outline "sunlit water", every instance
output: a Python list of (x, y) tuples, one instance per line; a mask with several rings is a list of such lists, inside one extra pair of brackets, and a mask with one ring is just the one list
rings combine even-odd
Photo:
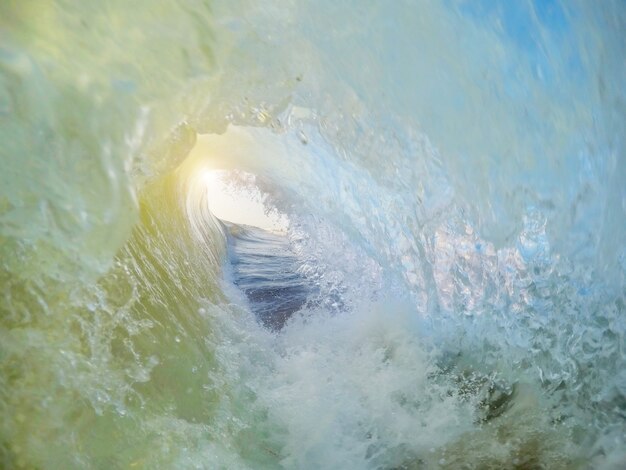
[[(0, 466), (4, 468), (408, 469), (435, 468), (624, 468), (626, 464), (626, 184), (625, 134), (626, 10), (622, 2), (397, 1), (393, 2), (140, 0), (21, 2), (0, 2)], [(260, 195), (267, 211), (281, 224), (281, 234), (222, 222), (209, 211), (212, 173), (227, 170), (240, 191)]]

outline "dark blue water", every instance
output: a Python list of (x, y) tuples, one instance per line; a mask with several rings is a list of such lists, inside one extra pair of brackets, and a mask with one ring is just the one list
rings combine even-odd
[(260, 322), (266, 327), (275, 331), (280, 330), (291, 316), (305, 306), (316, 290), (315, 286), (298, 272), (298, 260), (286, 236), (255, 227), (225, 222), (228, 245), (228, 259), (231, 266), (232, 281), (246, 296), (252, 311)]

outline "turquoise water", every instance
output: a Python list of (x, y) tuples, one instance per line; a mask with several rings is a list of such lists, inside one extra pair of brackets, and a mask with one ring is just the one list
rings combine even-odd
[[(621, 2), (495, 2), (433, 1), (364, 2), (144, 0), (9, 2), (0, 3), (0, 464), (4, 468), (410, 469), (427, 468), (623, 468), (626, 463), (625, 289), (626, 285), (625, 37), (626, 11)], [(280, 238), (252, 231), (246, 255), (272, 254), (255, 275), (250, 258), (237, 261), (228, 232), (209, 210), (207, 172), (218, 169), (255, 175), (232, 184), (261, 193), (267, 210), (289, 222)], [(299, 290), (292, 304), (279, 306), (272, 282)], [(277, 323), (268, 322), (274, 305), (281, 316)]]

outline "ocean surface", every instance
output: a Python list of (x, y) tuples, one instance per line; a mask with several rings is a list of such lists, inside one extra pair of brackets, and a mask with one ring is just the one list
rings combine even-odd
[[(626, 6), (623, 1), (398, 0), (392, 2), (281, 0), (0, 1), (0, 469), (622, 469), (626, 467)], [(281, 223), (280, 230), (250, 226), (212, 215), (209, 196), (218, 170), (233, 190), (258, 195), (265, 211)]]

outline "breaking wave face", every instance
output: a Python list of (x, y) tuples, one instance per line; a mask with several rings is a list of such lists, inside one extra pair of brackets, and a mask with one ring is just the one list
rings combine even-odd
[[(0, 461), (2, 468), (412, 469), (427, 468), (623, 468), (626, 463), (626, 298), (626, 94), (626, 11), (622, 2), (399, 1), (395, 2), (269, 1), (265, 2), (188, 0), (77, 2), (2, 2), (0, 6)], [(234, 184), (262, 193), (266, 208), (288, 221), (285, 235), (246, 235), (254, 248), (288, 247), (288, 263), (272, 258), (301, 297), (279, 322), (260, 321), (234, 281), (226, 226), (209, 212), (206, 173), (215, 170), (231, 172)], [(271, 281), (270, 264), (260, 266)]]

